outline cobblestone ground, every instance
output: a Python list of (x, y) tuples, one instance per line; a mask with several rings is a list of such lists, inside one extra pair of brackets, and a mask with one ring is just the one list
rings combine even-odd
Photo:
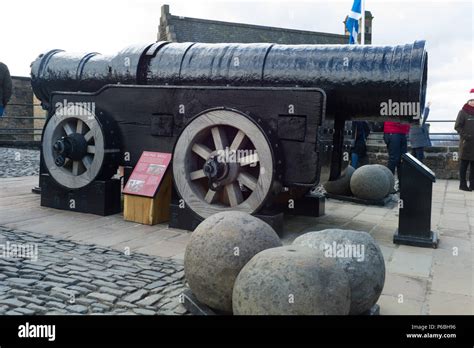
[[(131, 254), (93, 245), (78, 244), (70, 241), (23, 231), (17, 231), (0, 228), (0, 315), (100, 314), (115, 315), (183, 315), (187, 313), (180, 301), (184, 283), (184, 272), (182, 263), (141, 254)], [(38, 259), (22, 258), (4, 254), (6, 250), (14, 251), (15, 246), (34, 246), (38, 248)]]
[(37, 150), (33, 150), (10, 148), (0, 148), (0, 177), (16, 177), (38, 175), (39, 173), (40, 152)]

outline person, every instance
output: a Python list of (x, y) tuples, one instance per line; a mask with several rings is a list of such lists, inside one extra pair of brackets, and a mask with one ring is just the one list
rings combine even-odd
[(426, 124), (427, 119), (430, 111), (431, 102), (428, 102), (424, 110), (421, 124), (410, 127), (409, 136), (410, 143), (412, 148), (412, 155), (423, 163), (424, 157), (424, 147), (431, 147), (431, 141), (429, 135), (429, 124)]
[(7, 66), (1, 62), (0, 63), (0, 117), (2, 117), (4, 113), (4, 110), (11, 97), (12, 93), (12, 82), (10, 74)]
[(358, 168), (359, 164), (359, 160), (367, 156), (367, 152), (366, 141), (370, 133), (370, 129), (368, 123), (364, 121), (353, 121), (352, 124), (354, 135), (355, 133), (354, 140), (355, 138), (354, 144), (352, 148), (351, 161), (351, 166), (356, 169)]
[[(459, 133), (460, 137), (459, 147), (460, 169), (459, 176), (460, 174), (460, 184), (459, 189), (465, 191), (474, 191), (474, 89), (471, 89), (468, 101), (459, 112), (455, 124), (455, 130)], [(466, 180), (468, 167), (470, 167), (469, 186), (467, 186)]]
[(410, 127), (408, 124), (404, 124), (397, 122), (393, 122), (385, 121), (384, 124), (384, 141), (387, 146), (387, 149), (389, 157), (387, 166), (395, 175), (395, 169), (397, 169), (397, 173), (400, 178), (400, 172), (401, 158), (402, 154), (407, 153), (407, 135), (409, 132)]

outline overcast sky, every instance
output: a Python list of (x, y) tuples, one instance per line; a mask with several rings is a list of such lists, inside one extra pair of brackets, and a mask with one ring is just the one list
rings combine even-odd
[[(133, 0), (2, 0), (0, 7), (0, 60), (9, 66), (12, 75), (28, 76), (30, 63), (41, 53), (56, 48), (77, 52), (92, 51), (111, 53), (134, 43), (150, 43), (156, 41), (161, 4), (169, 4), (171, 13), (176, 15), (245, 23), (343, 34), (343, 19), (352, 6), (353, 0), (269, 1)], [(474, 87), (474, 37), (474, 0), (396, 0), (366, 0), (366, 9), (371, 11), (374, 17), (373, 26), (373, 45), (392, 45), (409, 43), (421, 39), (426, 40), (429, 54), (428, 99), (433, 101), (431, 117), (435, 119), (453, 119), (462, 105), (467, 99), (469, 90)]]

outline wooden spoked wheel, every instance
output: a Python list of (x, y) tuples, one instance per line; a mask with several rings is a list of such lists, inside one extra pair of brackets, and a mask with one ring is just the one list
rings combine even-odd
[(173, 159), (173, 176), (177, 190), (188, 206), (201, 217), (206, 218), (216, 213), (227, 210), (232, 210), (253, 213), (261, 208), (272, 188), (274, 172), (274, 157), (272, 149), (264, 133), (258, 125), (246, 116), (236, 111), (226, 110), (211, 110), (198, 116), (187, 125), (179, 137), (175, 147)]
[(76, 189), (83, 187), (87, 185), (97, 178), (104, 164), (105, 154), (105, 141), (103, 132), (94, 114), (88, 110), (79, 106), (74, 105), (66, 108), (58, 109), (48, 122), (44, 130), (42, 148), (44, 161), (47, 168), (52, 177), (60, 184), (67, 188)]

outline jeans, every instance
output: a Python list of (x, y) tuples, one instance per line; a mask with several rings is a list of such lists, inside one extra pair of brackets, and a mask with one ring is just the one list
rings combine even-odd
[(0, 106), (0, 117), (2, 117), (4, 112), (4, 108), (1, 104)]
[(466, 186), (467, 170), (470, 164), (470, 167), (469, 183), (471, 189), (474, 189), (474, 161), (464, 160), (461, 159), (460, 168), (460, 180), (461, 186)]
[(402, 154), (407, 153), (407, 137), (405, 134), (391, 133), (384, 133), (384, 142), (386, 142), (389, 158), (387, 166), (395, 175), (395, 168), (397, 168), (397, 173), (400, 178), (400, 170), (401, 158)]
[(422, 162), (425, 157), (424, 154), (424, 148), (422, 147), (418, 147), (420, 148), (413, 148), (412, 151), (412, 155), (420, 161)]
[(351, 156), (351, 166), (356, 169), (358, 168), (359, 156), (357, 153), (352, 153)]

